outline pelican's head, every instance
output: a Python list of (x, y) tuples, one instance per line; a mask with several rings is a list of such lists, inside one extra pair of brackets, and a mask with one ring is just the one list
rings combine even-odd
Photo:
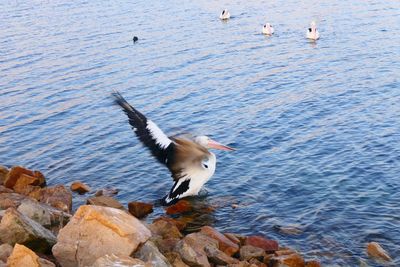
[(208, 149), (212, 148), (215, 149), (223, 150), (228, 151), (232, 151), (236, 149), (223, 145), (213, 140), (207, 136), (196, 136), (194, 140), (196, 143)]
[(263, 29), (263, 33), (266, 34), (270, 35), (274, 33), (274, 29), (270, 23), (266, 23), (265, 25), (264, 23)]

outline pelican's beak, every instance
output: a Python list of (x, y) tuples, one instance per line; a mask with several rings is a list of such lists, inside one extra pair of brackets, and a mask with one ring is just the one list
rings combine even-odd
[(234, 151), (235, 149), (228, 146), (223, 145), (211, 139), (209, 139), (208, 146), (210, 148), (218, 149), (221, 150), (230, 151)]

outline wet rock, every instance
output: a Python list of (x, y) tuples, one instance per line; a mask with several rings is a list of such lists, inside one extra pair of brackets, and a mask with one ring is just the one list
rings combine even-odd
[(70, 212), (72, 207), (72, 195), (71, 193), (65, 186), (61, 185), (55, 185), (57, 186), (42, 188), (29, 194), (29, 196), (41, 202), (41, 203), (45, 203), (50, 205), (65, 212)]
[(387, 261), (391, 261), (392, 260), (387, 251), (384, 250), (379, 243), (375, 242), (371, 242), (367, 244), (367, 248), (366, 248), (368, 256), (377, 260)]
[(153, 212), (153, 205), (148, 203), (140, 202), (129, 202), (128, 205), (128, 209), (131, 214), (137, 218), (142, 218)]
[(151, 233), (138, 219), (119, 209), (92, 205), (84, 205), (79, 208), (66, 226), (60, 230), (57, 243), (52, 250), (54, 255), (58, 261), (63, 267), (78, 266), (78, 262), (82, 266), (87, 266), (93, 264), (96, 259), (107, 254), (115, 254), (119, 256), (129, 256), (137, 249), (139, 245), (147, 241), (150, 237)]
[(109, 207), (119, 209), (124, 209), (123, 205), (118, 201), (111, 197), (105, 196), (100, 196), (98, 197), (92, 197), (88, 199), (87, 200), (87, 204), (92, 205)]
[(39, 258), (33, 251), (26, 247), (22, 245), (16, 244), (11, 255), (10, 256), (7, 261), (7, 266), (10, 267), (19, 267), (23, 266), (36, 267), (55, 267), (55, 265), (51, 262), (44, 259)]
[(299, 227), (294, 225), (284, 226), (280, 226), (278, 225), (273, 228), (275, 228), (280, 232), (284, 234), (291, 235), (298, 235), (303, 233), (302, 229)]
[(15, 193), (0, 193), (0, 209), (7, 209), (11, 207), (16, 208), (20, 205), (23, 200), (27, 198), (28, 197)]
[(160, 236), (164, 239), (169, 238), (178, 238), (178, 239), (182, 238), (182, 235), (176, 226), (172, 223), (168, 221), (163, 220), (159, 220), (154, 222), (148, 226), (153, 235)]
[(83, 183), (79, 181), (76, 181), (72, 183), (70, 187), (71, 191), (77, 192), (79, 194), (84, 194), (91, 191), (90, 187)]
[(146, 262), (151, 262), (152, 266), (155, 267), (172, 267), (171, 265), (165, 256), (161, 253), (153, 242), (149, 241), (148, 241), (142, 245), (137, 251), (134, 255), (134, 257), (142, 260)]
[(199, 233), (193, 233), (186, 236), (180, 241), (177, 243), (176, 250), (180, 255), (183, 261), (187, 264), (191, 266), (196, 266), (207, 267), (211, 266), (208, 260), (207, 255), (204, 249), (207, 246), (218, 248), (218, 241), (215, 240), (203, 234)]
[(253, 258), (257, 259), (258, 260), (263, 261), (263, 259), (266, 253), (265, 253), (264, 249), (261, 248), (248, 245), (247, 245), (240, 247), (240, 258), (242, 261), (245, 260), (249, 260)]
[(262, 248), (263, 249), (267, 252), (273, 252), (279, 249), (279, 247), (278, 242), (274, 240), (270, 240), (260, 236), (248, 236), (245, 241), (245, 245), (250, 245), (256, 247)]
[(3, 185), (6, 177), (9, 171), (7, 167), (3, 166), (0, 165), (0, 185)]
[(7, 259), (11, 254), (13, 250), (13, 247), (10, 245), (6, 243), (7, 244), (4, 244), (0, 245), (0, 261), (7, 262)]
[(204, 249), (208, 258), (211, 263), (218, 265), (224, 265), (237, 263), (240, 261), (236, 259), (231, 257), (225, 253), (218, 249), (214, 246), (205, 246)]
[(68, 222), (71, 217), (71, 215), (55, 208), (46, 204), (38, 202), (29, 198), (27, 198), (22, 201), (17, 210), (26, 216), (46, 227), (55, 226), (64, 226)]
[(172, 266), (177, 267), (189, 267), (188, 265), (184, 263), (180, 256), (177, 252), (169, 252), (164, 254), (165, 256), (168, 260)]
[(111, 197), (118, 194), (119, 190), (120, 189), (112, 188), (103, 188), (105, 189), (98, 190), (95, 194), (95, 196), (107, 196)]
[(184, 230), (186, 227), (186, 222), (185, 222), (181, 220), (177, 220), (172, 218), (162, 216), (153, 220), (153, 223), (161, 220), (169, 222), (175, 225), (178, 229), (180, 231)]
[(38, 223), (17, 211), (17, 210), (13, 208), (9, 208), (6, 212), (1, 221), (0, 226), (0, 239), (3, 243), (7, 243), (13, 245), (17, 243), (25, 245), (35, 251), (42, 252), (46, 252), (50, 250), (52, 246), (56, 243), (56, 239), (54, 235), (48, 230)]
[(11, 169), (7, 174), (5, 178), (4, 183), (5, 187), (9, 188), (13, 188), (18, 182), (26, 185), (43, 186), (46, 184), (45, 178), (43, 174), (41, 172), (37, 171), (32, 171), (27, 169), (20, 166), (15, 166), (11, 168)]
[(175, 214), (179, 214), (189, 212), (193, 210), (193, 208), (189, 201), (182, 199), (183, 200), (179, 200), (176, 204), (170, 206), (166, 209), (166, 213), (170, 215)]
[(292, 253), (292, 254), (273, 257), (271, 261), (274, 264), (271, 266), (276, 267), (305, 267), (305, 263), (304, 259), (300, 255), (296, 253)]
[[(307, 261), (305, 265), (305, 267), (320, 267), (322, 266), (320, 262), (315, 260), (310, 260), (312, 261)], [(361, 267), (361, 265), (359, 266)]]
[(238, 250), (239, 252), (239, 246), (233, 242), (224, 235), (213, 228), (209, 226), (203, 226), (200, 232), (218, 241), (219, 245), (219, 249), (224, 252), (228, 255), (231, 256), (237, 252)]
[(141, 260), (132, 258), (128, 256), (118, 256), (113, 254), (111, 255), (106, 255), (99, 258), (95, 261), (91, 267), (139, 267), (152, 267), (151, 263), (146, 263)]

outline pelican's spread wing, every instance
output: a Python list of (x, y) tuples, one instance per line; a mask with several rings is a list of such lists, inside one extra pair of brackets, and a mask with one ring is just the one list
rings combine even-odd
[(164, 164), (167, 164), (167, 159), (169, 155), (173, 149), (174, 144), (170, 138), (168, 138), (156, 124), (150, 120), (149, 120), (142, 114), (128, 103), (118, 92), (114, 92), (115, 101), (123, 110), (127, 115), (129, 119), (129, 123), (140, 140), (151, 151), (152, 155), (156, 157), (158, 161)]

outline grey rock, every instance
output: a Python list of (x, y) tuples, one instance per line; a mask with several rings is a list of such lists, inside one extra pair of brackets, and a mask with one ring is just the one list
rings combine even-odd
[(172, 267), (171, 265), (165, 257), (158, 249), (155, 244), (151, 241), (148, 241), (142, 245), (134, 255), (134, 257), (142, 260), (146, 262), (150, 262), (151, 263), (153, 267)]
[(0, 261), (7, 262), (7, 259), (11, 254), (13, 250), (13, 247), (11, 245), (7, 244), (4, 244), (0, 245)]

